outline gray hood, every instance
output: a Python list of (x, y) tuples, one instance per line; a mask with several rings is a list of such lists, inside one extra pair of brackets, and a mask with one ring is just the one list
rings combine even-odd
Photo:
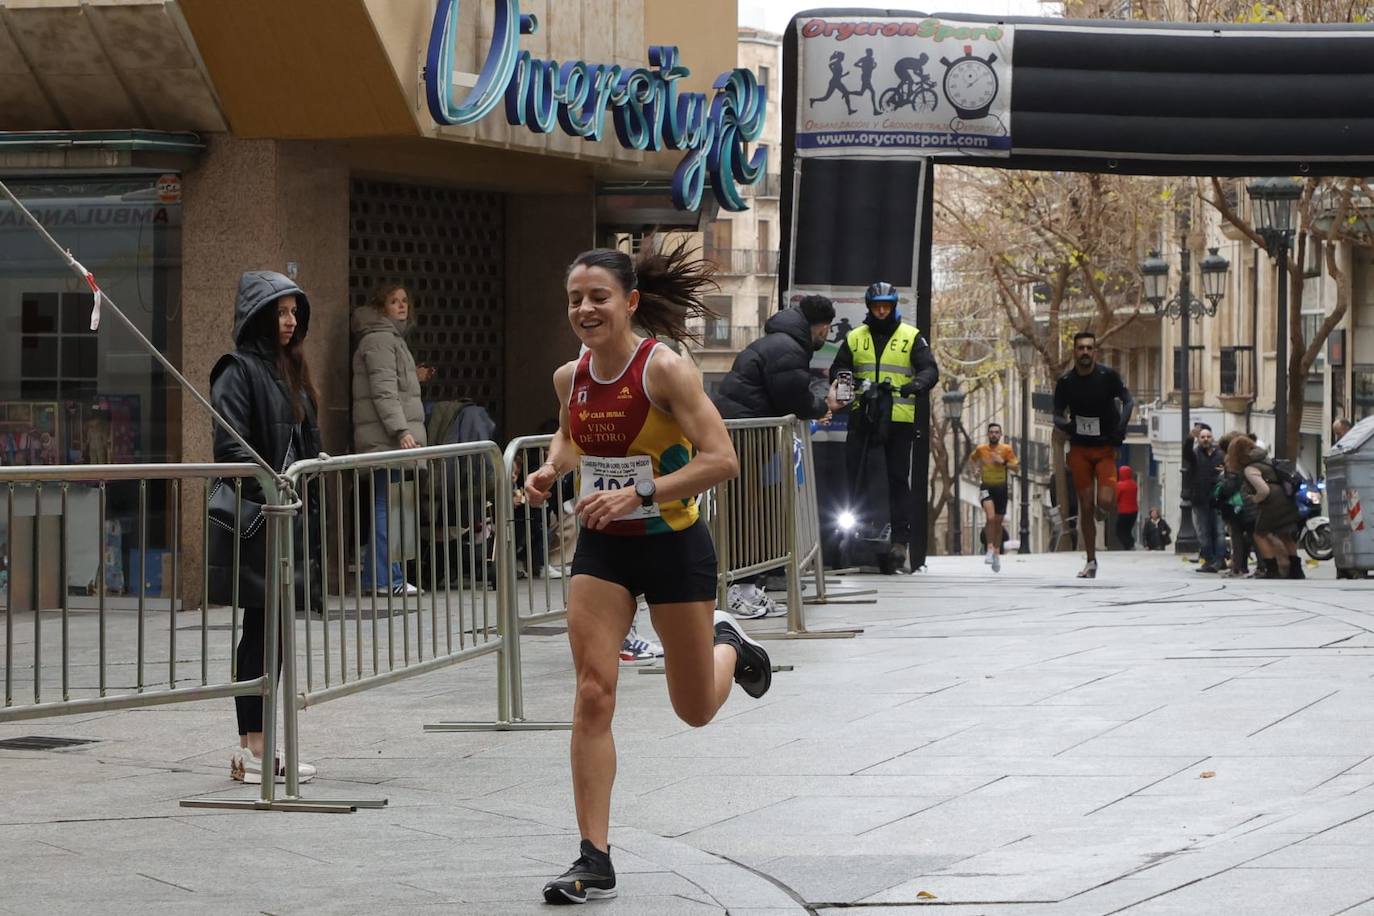
[(247, 336), (255, 318), (265, 309), (277, 300), (288, 295), (294, 295), (297, 300), (297, 339), (304, 340), (308, 331), (310, 312), (309, 302), (302, 290), (291, 280), (282, 274), (271, 271), (248, 271), (241, 275), (235, 306), (234, 342), (241, 349), (253, 349), (256, 341), (248, 340)]
[(355, 344), (369, 334), (380, 332), (396, 335), (404, 339), (408, 336), (411, 324), (409, 320), (396, 320), (390, 318), (373, 306), (365, 305), (354, 309), (351, 316), (351, 330)]

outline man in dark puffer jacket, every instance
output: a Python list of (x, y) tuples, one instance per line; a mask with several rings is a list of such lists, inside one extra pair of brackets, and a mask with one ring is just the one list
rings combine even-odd
[[(716, 405), (725, 419), (748, 419), (794, 415), (801, 419), (818, 419), (843, 407), (835, 400), (833, 386), (827, 391), (824, 379), (811, 375), (810, 364), (813, 352), (820, 349), (828, 338), (835, 313), (833, 303), (824, 296), (812, 295), (804, 298), (799, 304), (776, 313), (765, 323), (765, 336), (753, 342), (737, 356), (715, 399)], [(762, 589), (763, 575), (731, 586), (728, 595), (730, 612), (745, 618), (779, 615), (785, 613)]]
[(716, 405), (724, 419), (745, 419), (794, 415), (802, 419), (817, 419), (840, 407), (821, 379), (810, 372), (812, 353), (821, 348), (829, 335), (835, 312), (832, 302), (823, 296), (813, 295), (805, 298), (796, 306), (777, 312), (765, 324), (765, 336), (753, 342), (737, 356), (715, 399)]

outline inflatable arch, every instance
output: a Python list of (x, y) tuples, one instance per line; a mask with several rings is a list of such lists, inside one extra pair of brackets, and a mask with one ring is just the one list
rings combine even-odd
[[(783, 305), (815, 290), (862, 310), (862, 289), (878, 278), (894, 283), (908, 293), (918, 327), (930, 329), (932, 163), (953, 163), (994, 167), (1158, 175), (1374, 175), (1374, 25), (1231, 25), (987, 17), (881, 9), (819, 9), (794, 16), (784, 40), (780, 294)], [(926, 486), (913, 487), (911, 565), (925, 564)], [(929, 404), (920, 405), (912, 469), (914, 481), (929, 478)], [(821, 443), (817, 457), (832, 492), (841, 489), (835, 450)]]

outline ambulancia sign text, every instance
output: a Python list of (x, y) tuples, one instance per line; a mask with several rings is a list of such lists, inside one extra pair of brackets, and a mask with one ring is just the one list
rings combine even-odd
[(454, 53), (460, 0), (439, 0), (430, 36), (424, 78), (428, 106), (433, 120), (442, 125), (471, 125), (492, 112), (504, 97), (507, 122), (541, 134), (561, 130), (592, 142), (603, 139), (609, 112), (619, 144), (630, 149), (655, 151), (669, 148), (686, 152), (672, 179), (673, 205), (682, 210), (698, 210), (708, 180), (721, 208), (734, 211), (747, 209), (740, 188), (757, 183), (766, 174), (767, 148), (759, 146), (750, 157), (747, 145), (763, 133), (767, 93), (750, 70), (740, 68), (721, 74), (714, 82), (714, 95), (678, 92), (676, 84), (691, 72), (679, 63), (676, 46), (650, 46), (648, 67), (633, 68), (576, 61), (539, 60), (520, 48), (520, 36), (537, 32), (537, 17), (520, 13), (519, 0), (494, 0), (494, 27), (491, 43), (476, 82), (461, 101), (454, 96)]

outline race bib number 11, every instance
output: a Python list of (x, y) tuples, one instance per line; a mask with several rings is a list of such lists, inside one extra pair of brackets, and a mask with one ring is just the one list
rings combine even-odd
[(1083, 416), (1079, 416), (1075, 418), (1076, 426), (1076, 430), (1079, 435), (1086, 436), (1097, 437), (1101, 436), (1101, 423), (1100, 418)]
[[(600, 492), (634, 488), (639, 480), (653, 480), (652, 459), (643, 455), (619, 458), (590, 456), (583, 455), (580, 464), (580, 483), (579, 498), (586, 498)], [(657, 504), (646, 507), (640, 506), (628, 514), (621, 516), (615, 520), (633, 520), (659, 517), (661, 513)]]

